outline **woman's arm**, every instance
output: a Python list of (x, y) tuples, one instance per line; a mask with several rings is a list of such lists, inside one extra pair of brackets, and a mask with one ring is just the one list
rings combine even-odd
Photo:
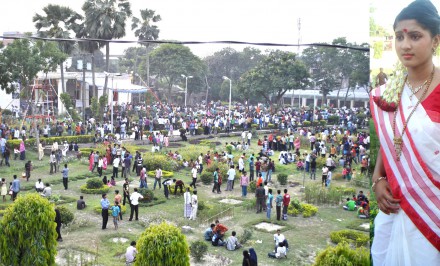
[(376, 181), (381, 177), (387, 176), (386, 175), (384, 164), (382, 157), (381, 149), (380, 147), (377, 157), (375, 168), (373, 174), (372, 180), (373, 184), (377, 182), (374, 186), (373, 190), (376, 196), (377, 201), (379, 209), (386, 214), (397, 213), (400, 208), (398, 205), (401, 200), (393, 198), (393, 196), (388, 182), (385, 178), (379, 181)]

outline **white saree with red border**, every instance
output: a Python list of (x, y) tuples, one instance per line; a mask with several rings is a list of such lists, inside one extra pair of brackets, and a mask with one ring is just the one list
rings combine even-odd
[[(375, 235), (371, 251), (374, 265), (440, 265), (440, 123), (433, 122), (421, 104), (418, 105), (408, 123), (405, 133), (402, 138), (403, 142), (400, 160), (396, 161), (396, 154), (393, 140), (394, 136), (393, 129), (394, 112), (386, 112), (379, 108), (371, 98), (370, 103), (376, 129), (381, 146), (381, 151), (388, 180), (394, 197), (401, 200), (399, 213), (389, 215), (379, 212), (375, 220)], [(397, 114), (395, 126), (395, 136), (400, 136), (408, 117), (416, 105), (418, 100), (415, 96), (411, 97), (412, 91), (405, 85)], [(373, 90), (372, 95), (379, 96), (383, 93), (385, 86)]]

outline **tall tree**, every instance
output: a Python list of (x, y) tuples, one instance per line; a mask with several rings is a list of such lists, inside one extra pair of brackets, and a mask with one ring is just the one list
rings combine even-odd
[(302, 61), (298, 60), (296, 54), (294, 53), (277, 50), (269, 53), (269, 55), (259, 64), (241, 76), (239, 80), (239, 88), (245, 96), (256, 95), (265, 99), (270, 104), (277, 104), (287, 91), (295, 89), (303, 89), (307, 86), (309, 75), (306, 67)]
[(258, 65), (265, 56), (257, 49), (249, 47), (245, 47), (242, 52), (240, 52), (228, 47), (214, 53), (214, 54), (203, 59), (208, 69), (208, 73), (207, 78), (210, 82), (210, 97), (213, 99), (225, 99), (224, 97), (228, 98), (229, 92), (229, 84), (224, 85), (223, 76), (226, 76), (232, 80), (233, 80), (232, 87), (233, 92), (232, 96), (236, 99), (242, 99), (242, 96), (235, 86), (236, 82), (245, 72)]
[[(71, 29), (74, 28), (83, 17), (68, 7), (50, 4), (42, 9), (46, 15), (34, 14), (33, 20), (39, 36), (44, 37), (69, 39)], [(58, 46), (61, 51), (66, 54), (70, 55), (74, 49), (74, 42), (66, 41), (58, 41)], [(62, 93), (65, 93), (64, 74), (63, 62), (60, 63), (61, 79), (62, 89)]]
[(157, 79), (165, 83), (169, 91), (171, 91), (172, 86), (176, 84), (184, 84), (185, 80), (180, 75), (193, 76), (194, 78), (188, 80), (188, 94), (203, 90), (204, 80), (205, 66), (200, 58), (193, 54), (189, 48), (183, 45), (177, 44), (163, 44), (151, 52), (151, 59), (152, 73), (157, 75)]
[[(137, 40), (142, 41), (156, 40), (159, 38), (159, 34), (160, 30), (157, 26), (152, 24), (160, 21), (161, 19), (160, 15), (155, 15), (155, 10), (145, 9), (144, 10), (140, 10), (142, 22), (138, 17), (133, 17), (132, 22), (132, 30), (135, 30), (135, 36), (139, 38)], [(148, 43), (142, 43), (146, 48), (146, 56), (147, 78), (146, 76), (147, 85), (150, 86), (149, 55), (151, 45)]]
[[(125, 30), (126, 21), (131, 15), (131, 7), (128, 0), (86, 0), (82, 8), (85, 13), (84, 30), (88, 33), (88, 37), (107, 40), (118, 39), (124, 37), (126, 33)], [(109, 65), (110, 43), (108, 42), (100, 42), (99, 47), (106, 47), (106, 71), (109, 72)], [(104, 86), (104, 94), (107, 95), (108, 76), (106, 76)]]

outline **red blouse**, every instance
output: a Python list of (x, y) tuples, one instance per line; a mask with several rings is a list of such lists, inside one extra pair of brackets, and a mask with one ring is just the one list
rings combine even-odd
[(440, 83), (431, 93), (426, 99), (422, 101), (422, 105), (426, 111), (431, 120), (434, 122), (440, 123)]

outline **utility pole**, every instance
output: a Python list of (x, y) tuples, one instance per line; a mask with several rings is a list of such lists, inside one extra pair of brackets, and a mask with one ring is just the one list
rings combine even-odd
[(86, 66), (87, 68), (85, 61), (85, 55), (83, 55), (82, 69), (83, 71), (83, 89), (82, 94), (83, 112), (83, 121), (85, 124), (86, 118), (86, 110), (85, 112), (86, 106), (85, 100), (86, 98), (85, 96), (86, 92), (85, 75)]

